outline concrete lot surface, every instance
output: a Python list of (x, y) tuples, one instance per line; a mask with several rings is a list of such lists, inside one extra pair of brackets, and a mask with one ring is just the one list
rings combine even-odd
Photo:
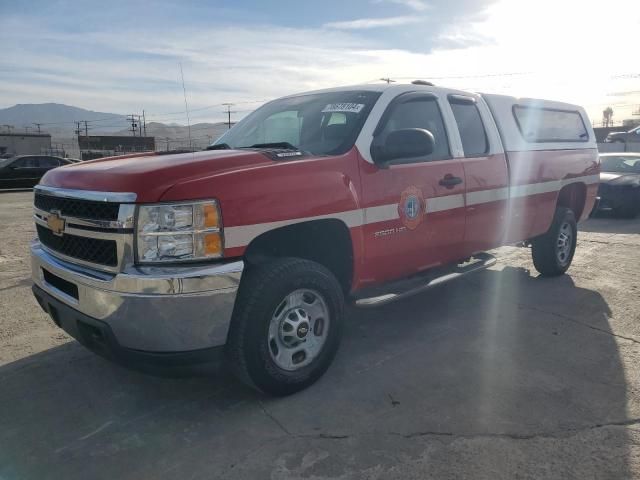
[(274, 400), (244, 388), (223, 372), (214, 378), (169, 379), (147, 376), (118, 367), (88, 352), (55, 327), (31, 298), (28, 243), (34, 233), (31, 220), (31, 193), (0, 193), (0, 452), (0, 479), (187, 479), (242, 478), (439, 479), (640, 478), (640, 221), (601, 218), (582, 223), (576, 259), (568, 275), (553, 279), (541, 279), (533, 269), (528, 249), (500, 248), (498, 264), (491, 269), (401, 302), (372, 310), (349, 310), (344, 340), (334, 365), (317, 384), (296, 396)]

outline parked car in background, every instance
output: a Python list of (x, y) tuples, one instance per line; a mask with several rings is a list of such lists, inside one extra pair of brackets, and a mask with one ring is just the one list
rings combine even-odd
[(626, 218), (635, 218), (640, 211), (640, 153), (605, 153), (600, 155), (601, 163), (600, 184), (598, 192), (600, 199), (596, 210), (610, 210), (618, 216)]
[(8, 159), (0, 160), (0, 188), (25, 188), (32, 187), (37, 184), (45, 173), (54, 168), (73, 163), (71, 160), (55, 156), (39, 155), (23, 155), (13, 157)]
[(640, 126), (638, 126), (627, 132), (613, 132), (609, 133), (605, 139), (605, 142), (611, 143), (615, 143), (617, 142), (622, 143), (635, 142), (640, 143)]

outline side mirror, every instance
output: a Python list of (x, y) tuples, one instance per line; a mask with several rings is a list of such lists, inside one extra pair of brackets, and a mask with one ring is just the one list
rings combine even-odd
[(375, 161), (383, 164), (398, 159), (426, 156), (432, 153), (434, 148), (435, 142), (433, 134), (428, 130), (417, 128), (409, 128), (390, 132), (387, 136), (383, 147), (377, 150)]

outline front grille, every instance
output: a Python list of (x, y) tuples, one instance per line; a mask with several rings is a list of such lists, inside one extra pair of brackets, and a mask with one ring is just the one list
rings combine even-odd
[(116, 241), (112, 240), (108, 240), (64, 234), (63, 236), (56, 236), (48, 229), (40, 225), (36, 225), (38, 237), (41, 243), (48, 248), (63, 255), (88, 262), (111, 267), (117, 266), (117, 248)]
[(35, 193), (34, 204), (38, 209), (50, 212), (54, 210), (58, 211), (64, 216), (93, 220), (116, 221), (118, 218), (120, 204), (111, 202), (103, 202), (88, 200), (59, 197)]

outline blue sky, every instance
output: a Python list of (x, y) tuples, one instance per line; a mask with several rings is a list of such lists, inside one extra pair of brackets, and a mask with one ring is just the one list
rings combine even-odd
[[(620, 118), (631, 113), (632, 106), (640, 101), (639, 63), (629, 61), (631, 52), (616, 52), (619, 45), (635, 45), (640, 12), (632, 0), (611, 0), (607, 7), (580, 0), (539, 0), (533, 3), (516, 0), (401, 0), (249, 1), (73, 1), (39, 0), (19, 2), (0, 0), (2, 53), (0, 60), (0, 108), (19, 103), (59, 102), (101, 111), (128, 113), (145, 110), (158, 121), (184, 123), (182, 90), (179, 80), (179, 63), (183, 65), (189, 103), (196, 121), (222, 119), (220, 103), (235, 102), (238, 117), (259, 104), (259, 100), (321, 87), (369, 82), (386, 75), (399, 80), (426, 78), (448, 86), (527, 96), (540, 96), (583, 103), (595, 117), (609, 103)], [(615, 47), (602, 40), (598, 32), (607, 24), (616, 26)]]

